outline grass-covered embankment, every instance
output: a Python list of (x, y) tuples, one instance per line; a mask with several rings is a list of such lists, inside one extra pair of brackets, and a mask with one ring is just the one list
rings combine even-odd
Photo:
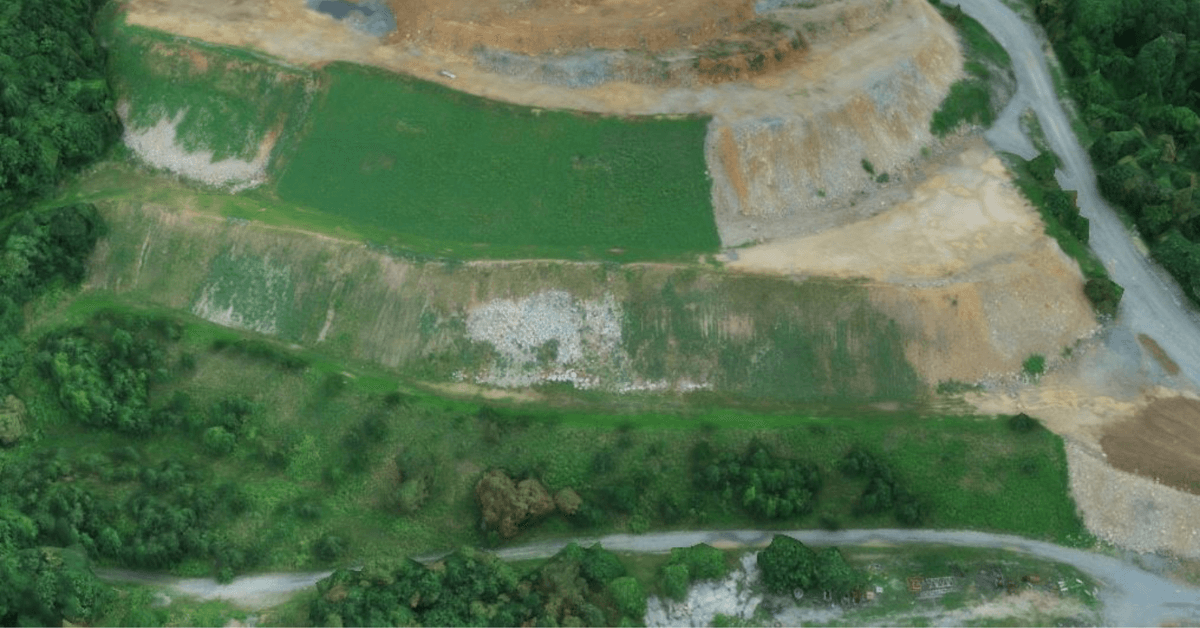
[(119, 14), (102, 21), (101, 34), (109, 47), (109, 79), (120, 100), (128, 106), (127, 124), (137, 130), (154, 126), (164, 119), (177, 120), (175, 140), (177, 145), (188, 152), (211, 151), (214, 162), (229, 158), (254, 160), (267, 137), (282, 138), (285, 145), (303, 126), (316, 85), (314, 72), (281, 63), (246, 50), (208, 44), (122, 23)]
[(458, 92), (437, 84), (345, 64), (334, 64), (322, 71), (326, 87), (315, 110), (312, 124), (279, 180), (281, 198), (356, 222), (402, 230), (423, 238), (453, 242), (525, 246), (532, 252), (548, 247), (589, 250), (596, 254), (617, 247), (638, 255), (712, 251), (718, 244), (703, 150), (707, 120), (700, 117), (629, 118), (543, 110), (500, 103)]
[(1090, 225), (1088, 219), (1081, 215), (1073, 192), (1063, 191), (1053, 174), (1058, 165), (1057, 156), (1047, 148), (1040, 147), (1042, 151), (1036, 158), (1027, 161), (1015, 154), (1004, 154), (1005, 159), (1015, 178), (1015, 184), (1038, 211), (1045, 225), (1045, 233), (1055, 239), (1062, 251), (1077, 262), (1086, 280), (1085, 293), (1097, 314), (1107, 317), (1115, 316), (1124, 291), (1121, 286), (1112, 281), (1106, 268), (1089, 246)]

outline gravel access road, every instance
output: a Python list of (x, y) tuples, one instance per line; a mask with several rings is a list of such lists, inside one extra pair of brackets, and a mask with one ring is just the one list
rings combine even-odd
[(1172, 386), (1194, 389), (1200, 382), (1200, 316), (1173, 279), (1147, 256), (1145, 248), (1100, 195), (1089, 156), (1080, 144), (1055, 91), (1042, 42), (1023, 18), (999, 0), (942, 0), (946, 4), (960, 6), (966, 14), (980, 22), (1010, 54), (1018, 84), (1017, 93), (985, 137), (995, 149), (1032, 157), (1036, 151), (1020, 129), (1018, 119), (1021, 112), (1031, 109), (1036, 113), (1051, 149), (1060, 157), (1063, 165), (1056, 175), (1063, 189), (1077, 191), (1080, 211), (1091, 223), (1090, 245), (1103, 261), (1114, 280), (1126, 289), (1116, 322), (1108, 332), (1109, 343), (1116, 352), (1132, 358), (1139, 354), (1128, 350), (1137, 334), (1145, 334), (1159, 342), (1180, 368), (1180, 376), (1169, 381)]
[[(834, 532), (803, 530), (783, 532), (807, 544), (848, 546), (878, 543), (906, 544), (911, 543), (1006, 549), (1072, 565), (1101, 582), (1099, 596), (1104, 606), (1103, 616), (1107, 626), (1200, 625), (1200, 588), (1180, 584), (1146, 571), (1121, 559), (1014, 536), (970, 531), (906, 530), (882, 529), (878, 530), (849, 530)], [(263, 574), (239, 578), (224, 586), (211, 579), (177, 578), (168, 575), (118, 570), (96, 570), (99, 576), (108, 580), (163, 586), (181, 594), (203, 599), (226, 599), (249, 609), (260, 609), (282, 602), (295, 592), (311, 587), (331, 572)], [(704, 543), (725, 548), (748, 548), (765, 546), (776, 532), (753, 530), (691, 531), (554, 540), (500, 549), (495, 554), (508, 561), (550, 557), (571, 541), (586, 545), (598, 542), (613, 551), (657, 552)], [(425, 561), (438, 558), (441, 554), (419, 557)]]

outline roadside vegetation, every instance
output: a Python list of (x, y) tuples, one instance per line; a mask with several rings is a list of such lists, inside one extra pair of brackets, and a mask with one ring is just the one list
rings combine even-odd
[(1013, 82), (1010, 58), (1008, 54), (982, 25), (955, 6), (944, 5), (939, 0), (930, 0), (932, 4), (959, 33), (964, 55), (964, 71), (969, 76), (954, 83), (939, 109), (931, 117), (930, 130), (935, 136), (943, 137), (955, 131), (963, 124), (989, 127), (1003, 104), (993, 102), (993, 98), (1001, 91), (1011, 91), (1001, 85)]
[(862, 527), (908, 525), (1004, 531), (1076, 545), (1091, 544), (1069, 497), (1061, 441), (1035, 424), (1020, 430), (991, 418), (894, 416), (846, 418), (708, 410), (615, 415), (548, 407), (493, 407), (398, 391), (396, 381), (367, 372), (344, 374), (342, 366), (200, 322), (151, 313), (87, 312), (92, 306), (82, 299), (56, 315), (65, 321), (24, 342), (23, 365), (11, 387), (24, 402), (26, 435), (5, 453), (4, 485), (19, 487), (7, 506), (40, 545), (71, 546), (105, 564), (229, 578), (245, 570), (314, 568), (368, 556), (396, 558), (446, 545), (507, 543), (510, 539), (682, 527)]
[(1088, 219), (1080, 214), (1075, 192), (1063, 191), (1053, 174), (1059, 163), (1054, 153), (1045, 148), (1035, 159), (1027, 161), (1015, 154), (1005, 153), (1003, 156), (1014, 175), (1016, 184), (1023, 194), (1038, 211), (1045, 225), (1045, 232), (1056, 240), (1061, 250), (1078, 263), (1086, 280), (1085, 293), (1096, 313), (1106, 319), (1116, 315), (1124, 289), (1112, 280), (1100, 259), (1089, 247), (1090, 225)]
[(1200, 4), (1182, 1), (1144, 3), (1127, 0), (1038, 0), (1035, 13), (1049, 36), (1067, 74), (1069, 86), (1089, 136), (1079, 138), (1087, 147), (1096, 168), (1100, 192), (1130, 215), (1154, 256), (1179, 282), (1184, 292), (1195, 302), (1200, 302), (1200, 213), (1194, 193), (1200, 168), (1200, 143), (1195, 132), (1200, 128), (1200, 95), (1197, 91), (1200, 61), (1195, 42), (1200, 41)]
[(707, 120), (699, 117), (624, 118), (535, 109), (486, 100), (428, 82), (346, 64), (333, 64), (322, 71), (327, 91), (321, 96), (308, 129), (278, 182), (281, 198), (359, 223), (403, 230), (422, 238), (455, 242), (589, 250), (596, 254), (612, 248), (652, 254), (714, 251), (718, 245), (703, 151)]

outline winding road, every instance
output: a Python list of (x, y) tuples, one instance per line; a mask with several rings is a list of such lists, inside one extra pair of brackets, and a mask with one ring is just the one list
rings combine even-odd
[(1035, 112), (1051, 148), (1061, 159), (1062, 165), (1056, 176), (1063, 189), (1077, 191), (1080, 211), (1091, 223), (1090, 246), (1104, 262), (1114, 280), (1126, 289), (1115, 324), (1107, 332), (1107, 347), (1122, 357), (1134, 360), (1133, 369), (1136, 373), (1141, 358), (1135, 335), (1145, 334), (1156, 340), (1180, 367), (1180, 376), (1169, 379), (1169, 385), (1194, 389), (1200, 382), (1200, 317), (1172, 278), (1148, 258), (1145, 249), (1100, 195), (1090, 159), (1073, 132), (1070, 121), (1057, 97), (1040, 40), (1024, 20), (1000, 0), (942, 0), (945, 4), (958, 6), (987, 29), (1010, 55), (1018, 85), (1016, 94), (986, 136), (992, 147), (1028, 158), (1036, 155), (1035, 149), (1019, 128), (1019, 114), (1029, 108)]
[[(1078, 205), (1091, 222), (1091, 245), (1126, 291), (1116, 323), (1108, 329), (1107, 342), (1115, 354), (1141, 362), (1135, 334), (1146, 334), (1157, 340), (1180, 366), (1182, 376), (1171, 383), (1193, 387), (1200, 381), (1200, 319), (1175, 282), (1140, 251), (1135, 239), (1098, 193), (1090, 160), (1073, 133), (1070, 122), (1057, 98), (1040, 42), (1023, 19), (998, 0), (942, 0), (947, 4), (956, 5), (985, 26), (1011, 55), (1018, 84), (1017, 93), (986, 137), (994, 148), (1032, 157), (1035, 149), (1020, 131), (1018, 117), (1027, 107), (1035, 111), (1049, 143), (1063, 161), (1057, 178), (1064, 189), (1078, 190)], [(1200, 624), (1200, 589), (1176, 583), (1116, 558), (1017, 537), (976, 532), (920, 530), (858, 530), (831, 532), (805, 530), (786, 533), (812, 545), (857, 545), (872, 542), (929, 543), (1009, 549), (1073, 565), (1100, 581), (1105, 621), (1108, 625)], [(247, 607), (261, 608), (281, 602), (293, 593), (312, 586), (330, 572), (269, 574), (240, 578), (225, 586), (210, 579), (182, 579), (163, 575), (115, 570), (96, 570), (105, 579), (158, 585), (201, 599), (227, 598)], [(752, 547), (767, 543), (772, 532), (741, 530), (657, 533), (636, 536), (618, 535), (576, 541), (583, 543), (599, 542), (611, 550), (659, 552), (703, 542), (728, 547)], [(509, 560), (551, 556), (569, 541), (562, 540), (501, 549), (496, 553)]]
[[(1014, 536), (969, 531), (907, 530), (880, 529), (830, 532), (809, 530), (783, 532), (808, 544), (848, 546), (881, 542), (935, 544), (1012, 550), (1072, 565), (1099, 581), (1105, 624), (1115, 626), (1176, 625), (1200, 625), (1200, 589), (1177, 583), (1113, 557)], [(108, 580), (140, 583), (166, 587), (178, 593), (202, 599), (226, 599), (245, 607), (259, 609), (283, 602), (295, 592), (312, 586), (331, 572), (265, 574), (240, 578), (223, 586), (210, 579), (184, 579), (158, 574), (113, 570), (97, 570), (98, 575)], [(768, 544), (774, 532), (751, 530), (652, 533), (643, 535), (619, 535), (573, 540), (586, 546), (596, 542), (613, 551), (657, 552), (704, 543), (726, 548), (760, 547)], [(500, 549), (495, 553), (507, 561), (550, 557), (572, 540), (556, 540)], [(441, 554), (420, 557), (426, 561), (438, 558)]]

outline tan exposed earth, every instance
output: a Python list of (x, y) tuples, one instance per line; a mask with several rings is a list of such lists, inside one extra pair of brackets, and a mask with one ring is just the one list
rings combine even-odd
[(391, 42), (418, 42), (431, 47), (468, 53), (478, 44), (529, 54), (587, 48), (662, 50), (671, 47), (699, 43), (730, 33), (754, 15), (754, 0), (389, 0), (389, 4), (398, 19), (398, 30), (386, 38)]
[(736, 271), (807, 276), (865, 277), (870, 283), (873, 303), (901, 325), (909, 339), (906, 355), (928, 383), (951, 379), (974, 381), (1016, 371), (1027, 356), (1071, 345), (1098, 328), (1082, 289), (1083, 278), (1078, 268), (1043, 231), (1042, 220), (1014, 187), (1004, 166), (981, 140), (969, 140), (964, 151), (927, 167), (924, 178), (902, 199), (872, 218), (807, 237), (785, 238), (726, 254), (726, 265)]

